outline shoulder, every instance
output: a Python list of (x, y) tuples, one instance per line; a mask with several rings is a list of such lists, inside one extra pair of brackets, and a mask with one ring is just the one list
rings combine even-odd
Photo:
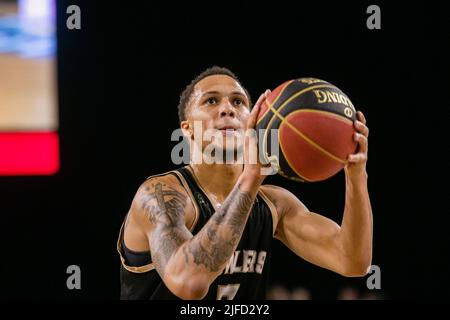
[[(160, 193), (162, 192), (164, 196), (181, 194), (186, 197), (187, 193), (183, 186), (175, 175), (168, 173), (167, 174), (150, 177), (145, 180), (139, 187), (136, 193), (137, 196), (141, 196), (147, 195), (150, 193)], [(138, 201), (140, 197), (138, 197)]]
[(292, 193), (287, 190), (287, 189), (274, 185), (265, 184), (260, 187), (260, 190), (271, 200), (274, 205), (278, 206), (282, 205), (283, 200), (284, 200), (292, 194)]
[(195, 209), (193, 201), (189, 195), (190, 194), (174, 174), (167, 173), (167, 174), (150, 177), (140, 185), (134, 197), (131, 208), (131, 215), (142, 221), (141, 225), (145, 227), (148, 223), (153, 224), (152, 211), (159, 210), (170, 211), (175, 209), (179, 212), (182, 211), (186, 225), (189, 226), (193, 223), (195, 216)]
[(279, 218), (282, 218), (285, 214), (293, 209), (300, 210), (298, 209), (307, 211), (306, 206), (302, 203), (300, 199), (290, 191), (284, 188), (279, 186), (266, 184), (261, 186), (260, 190), (266, 195), (276, 208)]

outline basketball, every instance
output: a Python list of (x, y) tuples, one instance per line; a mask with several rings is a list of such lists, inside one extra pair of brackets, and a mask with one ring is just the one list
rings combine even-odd
[[(300, 78), (285, 82), (272, 91), (260, 108), (256, 130), (265, 129), (259, 140), (260, 148), (264, 156), (272, 159), (277, 156), (279, 174), (292, 180), (304, 182), (313, 182), (326, 180), (340, 171), (346, 165), (348, 155), (356, 152), (357, 144), (352, 137), (355, 131), (353, 123), (356, 119), (356, 111), (350, 100), (339, 88), (328, 82), (313, 78)], [(271, 129), (278, 129), (277, 134), (271, 133)], [(273, 143), (273, 139), (278, 139), (278, 146)]]

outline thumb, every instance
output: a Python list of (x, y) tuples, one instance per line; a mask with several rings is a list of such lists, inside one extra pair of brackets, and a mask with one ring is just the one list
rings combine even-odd
[(261, 105), (262, 105), (271, 91), (268, 89), (262, 94), (261, 94), (254, 106), (250, 114), (247, 124), (247, 128), (254, 128), (256, 124), (257, 120), (257, 117), (259, 113)]

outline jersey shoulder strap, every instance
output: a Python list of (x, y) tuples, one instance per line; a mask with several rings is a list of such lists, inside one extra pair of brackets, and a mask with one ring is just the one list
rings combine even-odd
[[(188, 229), (192, 232), (197, 223), (200, 212), (200, 210), (196, 200), (193, 195), (190, 187), (185, 177), (177, 170), (174, 170), (163, 173), (149, 176), (145, 179), (148, 180), (157, 177), (165, 176), (169, 174), (174, 175), (186, 191), (192, 202), (194, 206), (194, 211), (195, 215), (193, 221), (189, 227), (188, 225)], [(154, 269), (154, 266), (152, 262), (148, 264), (141, 266), (129, 266), (126, 262), (124, 250), (122, 243), (123, 243), (123, 236), (126, 216), (121, 226), (116, 246), (116, 249), (120, 257), (121, 263), (125, 270), (134, 273), (141, 273), (148, 272)]]

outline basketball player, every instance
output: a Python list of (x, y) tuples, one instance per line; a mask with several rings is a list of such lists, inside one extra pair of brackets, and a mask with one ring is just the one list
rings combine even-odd
[[(368, 192), (366, 167), (368, 144), (368, 130), (363, 114), (358, 112), (359, 121), (354, 122), (356, 130), (355, 139), (359, 145), (357, 153), (349, 156), (345, 169), (346, 185), (345, 207), (341, 226), (319, 214), (312, 212), (295, 196), (285, 189), (271, 185), (262, 185), (265, 178), (261, 173), (261, 164), (253, 164), (191, 164), (180, 169), (150, 177), (138, 189), (119, 236), (118, 249), (121, 259), (121, 299), (264, 299), (268, 276), (272, 238), (279, 239), (298, 256), (314, 264), (348, 277), (358, 277), (366, 275), (372, 259), (372, 215)], [(259, 108), (270, 91), (265, 91), (250, 112), (250, 95), (229, 69), (214, 67), (203, 72), (186, 87), (180, 98), (179, 111), (181, 126), (193, 149), (203, 150), (207, 144), (196, 144), (193, 121), (201, 121), (203, 130), (213, 128), (221, 131), (225, 138), (235, 137), (239, 129), (254, 128)]]

